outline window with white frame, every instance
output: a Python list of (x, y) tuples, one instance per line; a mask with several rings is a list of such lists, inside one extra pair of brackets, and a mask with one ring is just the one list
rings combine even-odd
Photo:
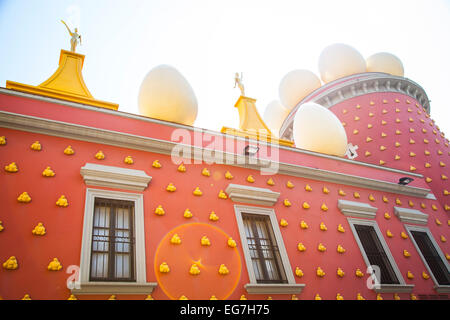
[(80, 265), (80, 286), (71, 290), (77, 294), (111, 294), (115, 293), (130, 294), (150, 294), (157, 283), (146, 283), (144, 217), (143, 194), (88, 188), (86, 192), (86, 197)]
[(296, 283), (292, 271), (281, 233), (278, 225), (275, 213), (273, 209), (248, 206), (239, 205), (235, 205), (235, 209), (236, 217), (250, 282), (244, 286), (248, 293), (274, 293), (298, 294), (301, 293), (305, 285)]
[(424, 227), (405, 225), (406, 230), (408, 231), (418, 252), (429, 272), (433, 280), (436, 285), (435, 289), (439, 292), (450, 292), (450, 267), (443, 254), (428, 228)]
[(286, 275), (282, 263), (279, 249), (276, 242), (272, 226), (270, 222), (270, 216), (264, 215), (243, 213), (242, 218), (245, 230), (247, 244), (252, 261), (252, 265), (255, 277), (257, 283), (287, 283)]
[(380, 273), (380, 283), (387, 284), (399, 284), (399, 281), (396, 275), (388, 256), (387, 255), (373, 225), (369, 225), (356, 223), (353, 223), (353, 227), (355, 230), (365, 254), (370, 265), (375, 265), (379, 267)]
[(135, 241), (134, 232), (134, 201), (129, 201), (100, 198), (95, 198), (93, 220), (90, 271), (90, 281), (135, 281), (135, 256), (134, 245)]
[(411, 292), (414, 286), (406, 284), (385, 241), (375, 220), (368, 220), (349, 218), (348, 219), (349, 224), (359, 247), (364, 260), (368, 268), (373, 271), (376, 282), (373, 288), (376, 292)]
[(346, 216), (365, 262), (372, 275), (372, 279), (376, 279), (373, 289), (377, 292), (392, 292), (396, 293), (407, 292), (411, 292), (414, 286), (406, 284), (385, 241), (375, 220), (378, 209), (369, 204), (362, 202), (342, 200), (338, 200), (338, 207), (342, 214)]

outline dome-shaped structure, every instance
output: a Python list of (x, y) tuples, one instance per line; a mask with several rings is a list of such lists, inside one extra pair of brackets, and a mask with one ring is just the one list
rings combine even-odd
[(346, 44), (336, 43), (325, 48), (320, 55), (318, 65), (321, 78), (323, 82), (327, 83), (332, 81), (349, 75), (366, 72), (366, 63), (362, 55), (354, 48)]
[(367, 72), (382, 72), (390, 74), (396, 76), (404, 76), (404, 68), (402, 63), (400, 59), (394, 55), (390, 53), (385, 52), (381, 52), (372, 55), (366, 59), (366, 66)]
[(300, 106), (295, 116), (293, 126), (293, 135), (295, 144), (297, 148), (338, 156), (343, 156), (347, 148), (347, 136), (344, 127), (338, 118), (330, 111), (326, 108), (318, 104), (312, 102), (308, 102)]
[(279, 136), (279, 131), (283, 122), (290, 112), (277, 100), (273, 100), (273, 101), (269, 103), (266, 107), (263, 115), (263, 119), (265, 123), (269, 128), (274, 135)]
[(180, 123), (187, 125), (193, 125), (197, 116), (198, 108), (197, 98), (191, 86), (179, 71), (168, 65), (159, 65), (151, 70), (145, 77), (140, 87), (139, 95), (138, 99), (139, 111), (142, 115), (162, 120)]
[(279, 86), (279, 95), (281, 103), (290, 111), (305, 97), (312, 92), (321, 86), (320, 79), (312, 72), (308, 70), (299, 69), (293, 70), (286, 74), (282, 79)]
[(443, 204), (448, 204), (447, 196), (444, 191), (449, 189), (447, 177), (450, 177), (450, 172), (447, 161), (448, 155), (448, 141), (427, 112), (418, 101), (407, 95), (400, 92), (375, 92), (344, 101), (332, 107), (333, 111), (345, 125), (345, 129), (351, 143), (359, 146), (357, 161), (365, 162), (411, 172), (422, 174), (437, 199)]

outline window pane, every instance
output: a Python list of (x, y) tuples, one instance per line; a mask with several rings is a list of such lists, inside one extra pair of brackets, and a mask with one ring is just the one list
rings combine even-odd
[(108, 262), (109, 240), (109, 224), (110, 212), (111, 208), (107, 206), (103, 203), (98, 204), (100, 205), (95, 206), (94, 213), (94, 217), (92, 245), (91, 272), (91, 277), (96, 278), (106, 278), (108, 274)]
[(261, 270), (260, 261), (257, 259), (252, 259), (252, 262), (255, 275), (257, 281), (258, 280), (263, 279), (263, 277), (260, 270)]
[(249, 250), (256, 279), (258, 283), (287, 283), (286, 275), (282, 267), (281, 258), (275, 239), (269, 216), (242, 214)]
[(92, 256), (91, 271), (91, 277), (96, 278), (106, 278), (108, 274), (108, 254), (95, 253), (94, 252)]
[(396, 276), (393, 268), (386, 254), (373, 226), (361, 225), (354, 224), (357, 233), (367, 257), (371, 265), (377, 265), (380, 269), (381, 275), (380, 284), (398, 284), (399, 282)]
[(134, 278), (134, 249), (133, 245), (134, 241), (132, 226), (133, 225), (132, 218), (134, 210), (133, 202), (96, 198), (94, 210), (91, 255), (91, 281), (132, 281)]
[(251, 227), (250, 220), (246, 219), (243, 220), (244, 223), (245, 231), (247, 239), (252, 239), (253, 237), (253, 232)]
[(94, 212), (94, 227), (109, 227), (109, 223), (110, 213), (111, 208), (106, 206), (103, 204), (95, 207)]
[(414, 231), (410, 231), (417, 245), (433, 274), (435, 278), (439, 285), (450, 285), (450, 275), (444, 263), (438, 253), (438, 252), (431, 241), (426, 232)]
[(109, 229), (96, 229), (96, 227), (93, 231), (92, 251), (108, 251), (109, 249)]
[(129, 229), (129, 208), (117, 208), (116, 213), (116, 228), (125, 229)]
[(129, 255), (120, 254), (116, 254), (115, 258), (116, 260), (116, 270), (115, 277), (118, 278), (126, 278), (130, 277), (130, 270), (129, 265), (130, 267), (130, 262)]

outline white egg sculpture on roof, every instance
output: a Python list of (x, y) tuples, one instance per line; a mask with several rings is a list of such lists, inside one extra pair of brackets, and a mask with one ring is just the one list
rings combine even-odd
[(279, 136), (279, 132), (284, 121), (289, 114), (289, 110), (288, 110), (282, 105), (280, 101), (276, 100), (271, 101), (266, 107), (263, 115), (263, 119), (265, 123), (269, 128), (274, 135)]
[(318, 104), (311, 102), (307, 102), (299, 107), (295, 115), (293, 125), (293, 136), (296, 148), (299, 148), (331, 155), (344, 156), (348, 144), (346, 132), (342, 124), (335, 114), (326, 108)]
[(372, 55), (366, 59), (366, 66), (367, 72), (382, 72), (397, 76), (404, 76), (404, 68), (402, 63), (400, 59), (394, 55), (390, 53), (385, 52), (381, 52)]
[(319, 70), (322, 81), (327, 83), (340, 78), (354, 74), (366, 72), (366, 63), (362, 55), (354, 48), (345, 44), (337, 43), (326, 47), (319, 56)]
[(320, 79), (312, 72), (308, 70), (298, 69), (288, 72), (282, 79), (279, 86), (279, 95), (281, 103), (290, 111), (305, 97), (312, 92), (320, 87), (321, 85)]
[(198, 108), (197, 98), (191, 86), (179, 71), (168, 65), (159, 65), (148, 72), (141, 84), (138, 99), (139, 111), (141, 115), (166, 121), (174, 122), (187, 125), (193, 125), (197, 116)]

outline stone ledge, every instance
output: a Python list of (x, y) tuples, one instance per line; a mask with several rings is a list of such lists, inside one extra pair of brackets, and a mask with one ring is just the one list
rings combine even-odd
[(355, 217), (364, 218), (375, 219), (378, 208), (372, 206), (366, 203), (352, 201), (344, 200), (339, 199), (338, 202), (338, 207), (343, 214), (348, 217)]
[(229, 184), (226, 190), (226, 192), (231, 200), (235, 202), (264, 205), (267, 206), (273, 206), (277, 201), (280, 195), (279, 191), (278, 193), (265, 188), (252, 187), (248, 186), (233, 184)]
[(375, 286), (374, 286), (373, 290), (377, 293), (410, 293), (414, 290), (414, 285), (410, 284), (383, 284)]
[(249, 294), (300, 294), (306, 286), (305, 284), (255, 284), (249, 283), (244, 285), (244, 287)]
[(426, 214), (418, 210), (406, 208), (396, 207), (394, 207), (394, 212), (397, 217), (403, 222), (410, 223), (426, 225), (428, 221), (428, 214)]
[(144, 171), (111, 166), (99, 165), (98, 164), (86, 163), (80, 170), (80, 174), (82, 175), (86, 185), (108, 187), (119, 189), (122, 189), (138, 191), (144, 191), (147, 187), (152, 178), (153, 177), (147, 175)]
[(156, 282), (143, 283), (129, 282), (84, 282), (86, 283), (81, 283), (79, 288), (75, 288), (71, 289), (71, 293), (80, 295), (85, 294), (151, 294), (153, 290), (158, 286)]

